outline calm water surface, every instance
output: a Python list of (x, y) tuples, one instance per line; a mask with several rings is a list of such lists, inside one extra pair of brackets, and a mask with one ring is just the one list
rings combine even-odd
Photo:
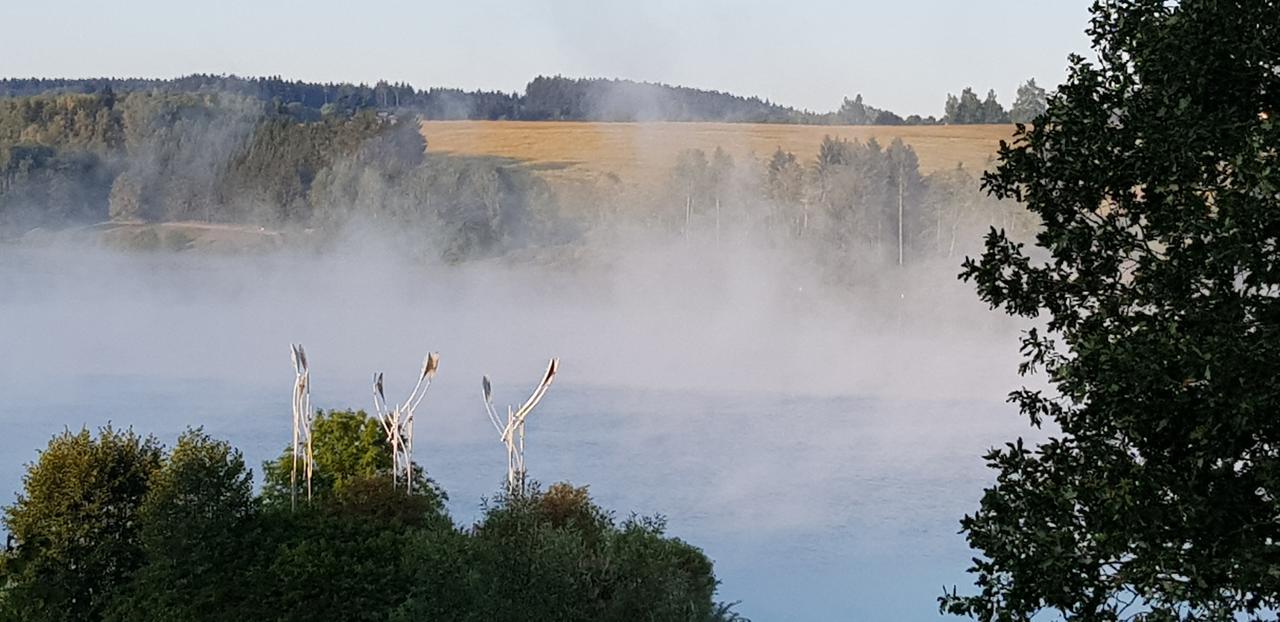
[[(1026, 432), (1017, 415), (999, 400), (926, 398), (929, 376), (920, 376), (921, 396), (901, 391), (890, 397), (856, 389), (847, 394), (747, 389), (713, 380), (697, 388), (658, 390), (583, 380), (591, 351), (563, 353), (562, 374), (528, 424), (527, 465), (535, 480), (588, 483), (598, 502), (619, 512), (667, 515), (670, 533), (699, 545), (715, 560), (722, 601), (742, 601), (738, 611), (756, 620), (937, 620), (936, 599), (944, 585), (965, 584), (970, 553), (958, 532), (958, 518), (972, 510), (991, 477), (979, 458), (987, 448)], [(389, 395), (411, 374), (426, 339), (398, 339), (398, 317), (379, 318), (368, 299), (355, 294), (313, 292), (329, 311), (294, 332), (286, 319), (301, 306), (286, 286), (283, 295), (264, 297), (236, 278), (180, 268), (163, 279), (165, 292), (176, 281), (196, 292), (212, 286), (215, 294), (156, 294), (157, 288), (135, 285), (152, 277), (131, 273), (124, 287), (113, 283), (119, 265), (107, 270), (0, 253), (0, 491), (7, 503), (20, 486), (21, 469), (53, 433), (112, 422), (154, 434), (169, 444), (184, 427), (198, 425), (240, 447), (256, 471), (290, 439), (288, 342), (302, 339), (311, 349), (316, 407), (369, 407), (368, 367), (385, 367)], [(483, 498), (499, 489), (506, 457), (479, 404), (479, 357), (456, 356), (443, 347), (441, 375), (418, 414), (415, 457), (448, 492), (453, 517), (466, 523), (476, 518)], [(498, 402), (518, 402), (540, 371), (545, 348), (529, 347), (533, 355), (494, 364)], [(331, 353), (351, 347), (337, 325), (386, 344), (386, 361), (348, 360)], [(447, 345), (468, 335), (444, 333), (438, 324), (420, 329)], [(502, 331), (486, 323), (466, 330)], [(495, 343), (489, 361), (505, 358)], [(637, 364), (679, 365), (678, 359)]]

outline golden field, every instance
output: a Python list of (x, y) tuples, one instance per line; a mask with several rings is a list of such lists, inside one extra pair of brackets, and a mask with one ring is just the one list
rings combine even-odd
[(680, 150), (698, 148), (709, 153), (719, 146), (741, 163), (748, 158), (766, 159), (777, 147), (793, 152), (804, 162), (812, 161), (824, 136), (829, 135), (865, 141), (873, 136), (886, 147), (896, 136), (916, 149), (924, 174), (961, 163), (968, 169), (985, 170), (1001, 139), (1011, 137), (1013, 125), (913, 126), (823, 126), (723, 123), (613, 123), (501, 121), (426, 121), (421, 126), (430, 151), (462, 155), (495, 156), (521, 161), (543, 172), (550, 180), (589, 181), (612, 173), (628, 186), (644, 185), (666, 179)]

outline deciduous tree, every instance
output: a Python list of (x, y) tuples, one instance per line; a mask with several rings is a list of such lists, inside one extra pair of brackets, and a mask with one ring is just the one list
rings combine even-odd
[(1280, 323), (1280, 124), (1280, 9), (1274, 1), (1109, 0), (1094, 3), (1090, 30), (1097, 61), (1072, 56), (1070, 74), (1034, 127), (1020, 129), (1013, 145), (1002, 145), (1000, 167), (984, 181), (995, 195), (1019, 200), (1044, 223), (1033, 252), (993, 230), (981, 257), (966, 261), (963, 276), (975, 282), (982, 299), (1015, 315), (1041, 320), (1022, 340), (1023, 372), (1041, 372), (1051, 389), (1023, 389), (1010, 396), (1035, 426), (1047, 425), (1051, 438), (1035, 445), (1018, 440), (987, 454), (998, 477), (962, 528), (979, 554), (973, 568), (979, 593), (943, 597), (944, 610), (984, 620), (1026, 620), (1045, 610), (1080, 620), (1272, 620), (1280, 603), (1280, 384)]
[(109, 427), (101, 428), (95, 438), (87, 429), (76, 433), (66, 432), (54, 438), (24, 476), (23, 489), (16, 502), (5, 509), (4, 524), (16, 540), (16, 549), (6, 556), (0, 585), (6, 585), (5, 606), (21, 614), (21, 620), (82, 622), (102, 619), (111, 599), (143, 562), (139, 514), (150, 481), (161, 464), (162, 454), (155, 440)]

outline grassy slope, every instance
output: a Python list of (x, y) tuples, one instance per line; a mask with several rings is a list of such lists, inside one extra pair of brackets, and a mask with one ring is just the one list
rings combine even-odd
[(930, 126), (813, 126), (770, 124), (692, 123), (637, 123), (428, 121), (422, 126), (430, 151), (470, 155), (496, 156), (523, 161), (543, 170), (550, 180), (584, 181), (612, 173), (628, 185), (643, 186), (666, 179), (679, 151), (697, 147), (709, 153), (718, 146), (729, 152), (740, 163), (750, 156), (764, 159), (778, 147), (793, 152), (806, 163), (816, 156), (818, 147), (825, 135), (864, 140), (874, 137), (886, 146), (896, 136), (914, 147), (920, 158), (922, 171), (926, 173), (960, 164), (975, 171), (986, 168), (1001, 139), (1008, 138), (1014, 129), (1009, 125)]

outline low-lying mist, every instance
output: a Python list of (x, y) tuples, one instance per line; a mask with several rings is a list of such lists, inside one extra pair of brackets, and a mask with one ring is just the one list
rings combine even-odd
[(883, 266), (875, 280), (850, 288), (827, 286), (811, 269), (783, 252), (741, 247), (695, 248), (675, 243), (609, 249), (592, 265), (561, 268), (496, 260), (459, 265), (427, 264), (380, 250), (388, 246), (367, 241), (327, 254), (285, 252), (248, 256), (166, 253), (121, 253), (95, 248), (0, 249), (0, 300), (6, 320), (0, 330), (9, 355), (0, 360), (0, 374), (32, 380), (76, 373), (132, 373), (165, 376), (213, 376), (234, 381), (287, 381), (287, 343), (303, 342), (313, 354), (317, 391), (323, 400), (325, 380), (364, 378), (377, 369), (410, 374), (426, 350), (442, 352), (442, 383), (474, 384), (481, 373), (518, 378), (535, 374), (544, 358), (561, 356), (565, 377), (582, 384), (721, 391), (757, 391), (949, 398), (998, 398), (1012, 386), (1016, 334), (1011, 324), (986, 311), (969, 287), (954, 278), (958, 268), (944, 263), (906, 268)]
[(200, 425), (242, 447), (251, 466), (276, 455), (288, 442), (289, 342), (307, 346), (315, 407), (368, 409), (371, 373), (383, 370), (390, 398), (406, 393), (426, 351), (441, 352), (441, 370), (418, 416), (416, 459), (450, 492), (453, 515), (468, 521), (502, 476), (502, 451), (480, 407), (480, 375), (492, 376), (499, 404), (522, 401), (551, 355), (561, 357), (561, 374), (530, 422), (528, 462), (532, 479), (588, 483), (606, 508), (669, 515), (673, 534), (702, 546), (716, 562), (724, 600), (743, 600), (747, 616), (826, 619), (846, 612), (914, 619), (931, 618), (935, 585), (961, 580), (968, 555), (955, 523), (975, 502), (987, 475), (979, 455), (1021, 430), (1020, 419), (1000, 399), (1015, 385), (1016, 327), (983, 308), (952, 264), (878, 267), (849, 286), (828, 284), (802, 256), (728, 241), (716, 246), (615, 238), (575, 263), (497, 259), (448, 265), (406, 256), (402, 246), (376, 237), (352, 235), (332, 253), (288, 251), (253, 255), (116, 251), (80, 244), (0, 246), (0, 389), (7, 397), (0, 411), (4, 491), (19, 487), (19, 467), (56, 431), (111, 422), (170, 439), (185, 426)]
[[(416, 419), (415, 460), (450, 493), (450, 514), (467, 522), (503, 476), (503, 456), (480, 402), (480, 377), (491, 376), (498, 404), (521, 402), (553, 355), (561, 360), (560, 375), (530, 420), (527, 459), (532, 480), (586, 483), (605, 508), (668, 515), (672, 534), (701, 546), (715, 562), (724, 600), (745, 600), (743, 612), (758, 619), (932, 618), (938, 584), (961, 581), (970, 554), (956, 527), (989, 479), (980, 455), (1026, 427), (1002, 398), (1016, 386), (1018, 324), (988, 310), (955, 274), (987, 226), (1029, 229), (1012, 206), (987, 199), (963, 167), (923, 175), (910, 145), (825, 139), (814, 162), (783, 151), (735, 162), (724, 150), (680, 152), (668, 179), (649, 186), (609, 180), (554, 186), (525, 164), (426, 151), (415, 121), (364, 111), (317, 113), (288, 109), (251, 116), (253, 131), (241, 136), (240, 110), (218, 98), (131, 96), (119, 106), (103, 97), (27, 102), (48, 115), (49, 146), (7, 146), (9, 159), (34, 171), (0, 196), (0, 258), (0, 462), (0, 494), (19, 489), (22, 464), (63, 427), (129, 426), (169, 443), (184, 428), (197, 425), (243, 449), (250, 466), (275, 457), (289, 442), (290, 343), (302, 343), (309, 354), (314, 407), (369, 409), (372, 373), (384, 371), (389, 399), (403, 399), (427, 351), (441, 353), (440, 372)], [(102, 131), (61, 137), (66, 105), (101, 109)], [(208, 167), (190, 149), (212, 137), (224, 137), (223, 163)], [(102, 175), (88, 177), (65, 163), (78, 162)]]

